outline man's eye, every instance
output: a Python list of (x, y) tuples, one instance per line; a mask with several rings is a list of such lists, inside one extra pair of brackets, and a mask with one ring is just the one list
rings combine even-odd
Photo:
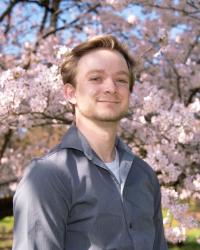
[(130, 82), (128, 80), (124, 79), (118, 79), (116, 80), (118, 83), (127, 84)]
[(88, 80), (93, 81), (100, 81), (101, 79), (101, 77), (92, 77)]

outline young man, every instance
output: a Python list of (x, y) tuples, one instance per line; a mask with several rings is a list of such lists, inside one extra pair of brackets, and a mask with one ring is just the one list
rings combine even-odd
[(126, 115), (128, 109), (130, 94), (132, 90), (134, 81), (133, 73), (134, 63), (123, 46), (113, 36), (105, 35), (90, 40), (75, 47), (66, 57), (61, 68), (61, 72), (64, 84), (65, 95), (75, 112), (75, 124), (71, 126), (59, 145), (48, 154), (42, 158), (32, 161), (25, 175), (19, 185), (14, 198), (14, 211), (15, 221), (13, 250), (166, 250), (167, 246), (164, 236), (161, 209), (161, 199), (159, 183), (152, 169), (143, 161), (132, 153), (130, 149), (116, 136), (119, 120)]

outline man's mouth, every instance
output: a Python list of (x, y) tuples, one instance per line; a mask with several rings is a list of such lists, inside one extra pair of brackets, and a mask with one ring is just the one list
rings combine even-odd
[(119, 101), (115, 100), (98, 100), (98, 102), (112, 103), (119, 103)]

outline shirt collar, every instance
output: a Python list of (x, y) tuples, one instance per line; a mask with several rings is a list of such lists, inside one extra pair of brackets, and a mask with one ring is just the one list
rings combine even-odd
[[(61, 141), (60, 148), (62, 149), (66, 148), (70, 148), (78, 150), (84, 152), (87, 158), (91, 160), (92, 158), (96, 157), (96, 155), (94, 151), (93, 151), (84, 135), (79, 131), (77, 127), (76, 127), (74, 123), (68, 130)], [(119, 154), (123, 151), (125, 151), (127, 154), (128, 152), (128, 158), (133, 160), (134, 156), (130, 148), (117, 136), (116, 138), (116, 142), (115, 144)]]

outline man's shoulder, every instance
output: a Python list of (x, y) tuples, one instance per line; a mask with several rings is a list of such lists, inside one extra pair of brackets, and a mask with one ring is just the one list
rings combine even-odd
[(64, 166), (66, 166), (66, 162), (67, 162), (69, 157), (74, 157), (74, 156), (79, 153), (75, 152), (78, 150), (74, 150), (70, 148), (62, 148), (61, 145), (62, 144), (58, 144), (47, 152), (47, 153), (40, 157), (34, 158), (31, 161), (29, 165), (35, 165), (43, 167), (53, 168), (60, 169)]
[(70, 154), (78, 154), (78, 151), (81, 151), (82, 149), (80, 145), (80, 140), (77, 134), (77, 130), (75, 126), (72, 125), (68, 130), (63, 136), (58, 144), (56, 145), (45, 154), (43, 156), (33, 159), (33, 161), (43, 164), (46, 162), (49, 162), (57, 164), (61, 163), (66, 160), (66, 157)]
[(137, 174), (142, 174), (142, 176), (146, 176), (153, 182), (158, 182), (158, 179), (156, 174), (151, 166), (144, 160), (139, 156), (134, 153), (128, 145), (129, 144), (124, 143), (123, 141), (119, 136), (117, 139), (117, 144), (119, 149), (126, 152), (129, 157), (129, 159), (132, 159), (132, 168), (131, 168), (134, 174), (137, 172)]
[(137, 168), (138, 171), (142, 172), (146, 175), (148, 176), (153, 180), (155, 180), (155, 178), (157, 182), (157, 177), (157, 176), (155, 172), (152, 167), (153, 166), (151, 166), (144, 160), (140, 157), (136, 155), (135, 155), (133, 163), (134, 169), (134, 167)]
[(42, 156), (43, 157), (34, 158), (28, 163), (26, 167), (21, 180), (20, 181), (19, 187), (23, 185), (25, 183), (29, 185), (29, 183), (32, 183), (32, 185), (37, 185), (41, 187), (42, 188), (44, 188), (44, 185), (48, 186), (55, 185), (60, 185), (60, 183), (70, 183), (70, 182), (72, 175), (71, 173), (69, 164), (67, 164), (69, 152), (67, 152), (71, 149), (61, 149), (58, 144), (57, 146), (53, 148), (50, 152)]
[[(58, 144), (51, 149), (45, 154), (39, 157), (34, 158), (27, 164), (26, 169), (24, 175), (40, 175), (38, 176), (47, 175), (55, 175), (59, 174), (64, 175), (68, 173), (69, 172), (69, 168), (73, 165), (73, 159), (74, 159), (81, 153), (80, 151), (75, 149), (73, 145), (71, 147), (71, 139), (69, 136), (69, 132), (67, 132), (63, 137)], [(70, 166), (68, 166), (69, 164), (68, 163), (70, 162)]]

